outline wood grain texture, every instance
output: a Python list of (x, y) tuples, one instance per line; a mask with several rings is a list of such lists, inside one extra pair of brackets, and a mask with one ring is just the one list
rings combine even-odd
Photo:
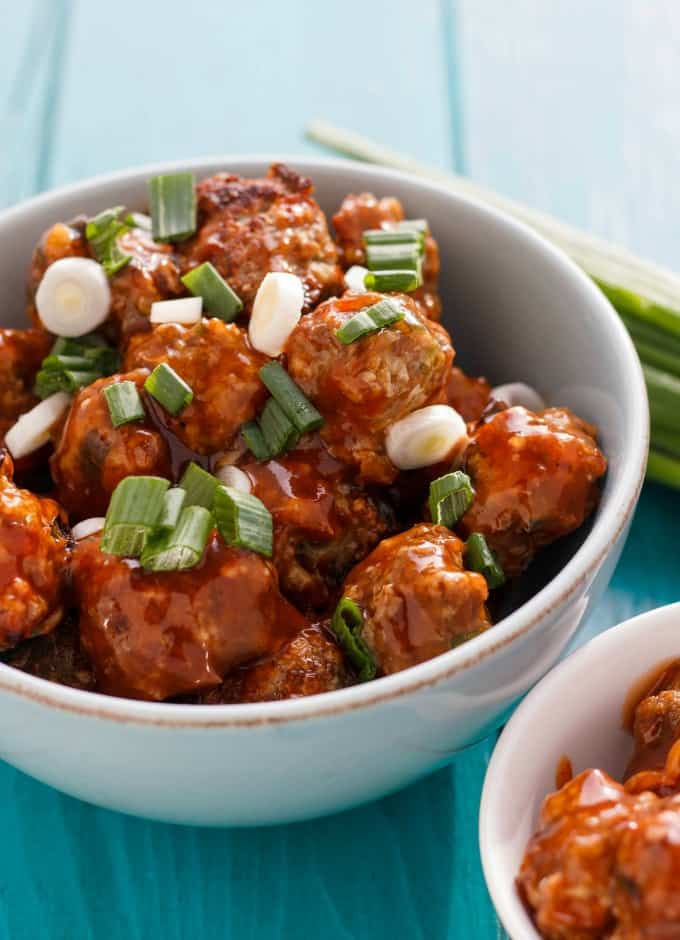
[[(0, 0), (0, 206), (52, 185), (136, 163), (224, 152), (305, 152), (301, 126), (315, 115), (354, 128), (435, 164), (454, 167), (506, 193), (562, 216), (675, 266), (680, 228), (677, 100), (680, 10), (672, 0), (560, 0), (546, 5), (527, 0), (420, 0), (394, 0), (390, 7), (352, 0), (310, 7), (304, 0), (234, 4), (197, 0), (189, 7), (179, 0), (121, 1), (114, 8), (84, 0), (32, 0), (19, 5)], [(182, 940), (190, 938), (370, 940), (392, 937), (440, 940), (488, 940), (502, 936), (482, 879), (476, 835), (479, 792), (493, 739), (460, 754), (449, 769), (375, 804), (313, 823), (252, 831), (201, 830), (152, 824), (85, 806), (2, 765), (0, 772), (3, 837), (0, 849), (0, 940)], [(638, 611), (677, 599), (675, 528), (680, 495), (647, 486), (613, 584), (583, 634), (596, 632)]]

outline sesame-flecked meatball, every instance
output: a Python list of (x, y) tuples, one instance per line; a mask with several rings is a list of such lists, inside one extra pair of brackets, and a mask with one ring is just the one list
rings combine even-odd
[(153, 368), (161, 362), (167, 362), (189, 385), (193, 392), (193, 400), (176, 418), (165, 412), (163, 417), (171, 431), (190, 449), (202, 455), (211, 455), (226, 449), (238, 431), (241, 425), (255, 416), (268, 397), (257, 372), (268, 360), (251, 348), (245, 331), (233, 323), (226, 323), (218, 319), (204, 319), (192, 328), (170, 323), (158, 326), (150, 333), (134, 337), (129, 344), (124, 360), (124, 369)]
[(478, 428), (466, 455), (466, 469), (472, 479), (476, 494), (473, 504), (461, 522), (461, 530), (466, 534), (481, 532), (497, 555), (507, 576), (516, 576), (525, 569), (536, 551), (579, 527), (596, 505), (599, 493), (597, 481), (606, 472), (606, 460), (595, 442), (596, 430), (566, 409), (549, 409), (537, 414), (518, 406), (499, 412)]
[(181, 246), (186, 269), (208, 261), (213, 264), (243, 301), (246, 314), (250, 313), (255, 295), (267, 272), (288, 272), (296, 275), (303, 281), (306, 313), (326, 297), (342, 292), (342, 273), (337, 261), (337, 249), (329, 234), (325, 217), (314, 197), (312, 181), (281, 164), (274, 164), (264, 179), (247, 179), (228, 173), (219, 173), (199, 183), (197, 189), (199, 224), (196, 236)]
[(308, 623), (280, 594), (274, 566), (257, 554), (225, 545), (214, 532), (199, 565), (188, 570), (154, 573), (144, 571), (137, 561), (101, 553), (98, 536), (89, 537), (76, 544), (73, 563), (74, 588), (81, 609), (80, 624), (82, 642), (93, 662), (98, 688), (106, 693), (155, 701), (219, 686), (226, 674), (248, 663), (275, 654)]
[(65, 519), (57, 503), (50, 499), (41, 498), (14, 485), (12, 460), (4, 452), (0, 457), (0, 649), (7, 649), (28, 638), (52, 631), (62, 617), (68, 562), (68, 544), (62, 529)]
[(141, 390), (148, 374), (147, 370), (137, 370), (130, 373), (103, 378), (84, 388), (76, 395), (50, 462), (58, 497), (69, 513), (71, 521), (105, 514), (111, 494), (119, 482), (129, 475), (145, 475), (170, 476), (170, 457), (167, 444), (160, 433), (148, 420), (133, 422), (114, 428), (103, 389), (129, 379)]
[(309, 696), (342, 688), (351, 683), (351, 677), (347, 670), (342, 652), (334, 641), (320, 625), (314, 625), (305, 628), (272, 657), (252, 667), (238, 670), (227, 678), (221, 687), (204, 694), (200, 699), (202, 704), (219, 704), (270, 701)]
[[(364, 265), (366, 259), (363, 241), (363, 233), (369, 229), (388, 229), (390, 225), (404, 220), (404, 211), (400, 201), (393, 197), (386, 197), (378, 199), (371, 193), (351, 194), (346, 196), (339, 210), (332, 219), (340, 252), (341, 262), (346, 269), (354, 264)], [(440, 262), (438, 245), (431, 233), (427, 232), (423, 265), (423, 285), (409, 295), (419, 304), (423, 313), (431, 319), (438, 320), (441, 314), (442, 305), (438, 292), (438, 279), (440, 268)]]
[(372, 292), (359, 295), (350, 294), (323, 303), (310, 315), (303, 317), (289, 339), (286, 349), (290, 374), (324, 416), (325, 423), (320, 433), (330, 452), (341, 461), (356, 466), (363, 480), (383, 484), (393, 482), (398, 472), (386, 455), (384, 443), (385, 434), (390, 425), (424, 405), (442, 400), (454, 352), (444, 330), (433, 331), (413, 300), (405, 294), (393, 295), (389, 299), (404, 308), (407, 317), (394, 324), (348, 345), (343, 345), (336, 335), (337, 330), (358, 312), (384, 299), (385, 295)]
[(485, 605), (488, 595), (487, 583), (481, 575), (464, 569), (463, 562), (464, 543), (451, 531), (439, 525), (421, 524), (381, 542), (367, 558), (352, 570), (346, 580), (343, 594), (358, 603), (364, 614), (363, 638), (375, 658), (379, 671), (385, 674), (394, 673), (443, 653), (488, 628), (490, 623)]
[(387, 531), (388, 525), (372, 499), (352, 481), (347, 467), (332, 457), (316, 436), (304, 437), (296, 450), (264, 462), (249, 462), (241, 466), (252, 482), (252, 491), (271, 511), (274, 522), (274, 562), (278, 570), (283, 592), (297, 605), (319, 609), (328, 604), (349, 569), (366, 555)]
[(35, 376), (44, 357), (48, 355), (54, 339), (47, 333), (41, 330), (33, 329), (26, 330), (0, 329), (0, 439), (22, 414), (30, 410), (38, 401), (33, 392)]
[[(123, 341), (132, 334), (148, 330), (151, 303), (180, 296), (186, 292), (180, 280), (180, 270), (173, 245), (154, 242), (149, 233), (139, 228), (134, 228), (119, 237), (118, 242), (121, 251), (131, 256), (131, 260), (120, 270), (109, 278), (112, 300), (109, 318), (101, 330), (115, 342)], [(86, 218), (81, 218), (69, 224), (57, 223), (45, 233), (34, 252), (29, 275), (29, 315), (37, 325), (41, 325), (34, 301), (35, 293), (46, 268), (57, 259), (68, 257), (93, 257), (85, 235)]]

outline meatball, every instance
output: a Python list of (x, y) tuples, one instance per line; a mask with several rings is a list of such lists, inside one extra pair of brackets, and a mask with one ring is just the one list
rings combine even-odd
[[(636, 774), (648, 771), (663, 771), (670, 752), (674, 745), (680, 738), (680, 691), (668, 689), (646, 697), (639, 704), (635, 712), (634, 726), (635, 752), (627, 769), (626, 777), (632, 777)], [(648, 786), (648, 775), (644, 774), (646, 778), (645, 782)]]
[(265, 274), (274, 271), (294, 273), (303, 281), (305, 300), (303, 311), (309, 311), (325, 298), (342, 291), (342, 273), (337, 263), (337, 250), (329, 234), (325, 217), (315, 199), (311, 180), (280, 164), (274, 164), (264, 179), (245, 179), (232, 174), (220, 173), (199, 183), (197, 189), (199, 224), (196, 236), (182, 246), (186, 269), (210, 261), (227, 280), (243, 302), (246, 313), (250, 313), (255, 295)]
[(163, 419), (174, 435), (197, 454), (210, 455), (226, 449), (243, 423), (253, 418), (267, 399), (267, 392), (257, 373), (268, 359), (252, 349), (245, 332), (236, 325), (216, 319), (207, 319), (192, 327), (170, 324), (159, 325), (151, 333), (135, 337), (131, 340), (124, 359), (125, 369), (152, 368), (165, 361), (190, 385), (194, 396), (192, 401), (176, 418), (163, 412)]
[(28, 640), (5, 653), (2, 658), (5, 663), (31, 675), (74, 688), (91, 691), (95, 689), (94, 673), (90, 661), (81, 646), (77, 620), (67, 614), (64, 620), (51, 633)]
[(461, 522), (461, 531), (466, 534), (481, 532), (498, 557), (507, 576), (517, 576), (526, 568), (536, 551), (579, 527), (597, 504), (599, 492), (596, 481), (606, 472), (606, 460), (595, 442), (596, 430), (565, 409), (549, 409), (536, 415), (521, 406), (500, 411), (477, 429), (466, 456), (466, 468), (473, 481), (476, 493), (474, 503)]
[(280, 595), (275, 568), (257, 554), (225, 545), (214, 532), (200, 564), (190, 570), (158, 573), (145, 572), (136, 561), (101, 553), (97, 535), (80, 541), (75, 548), (73, 566), (74, 587), (81, 611), (80, 628), (83, 645), (93, 661), (98, 688), (107, 693), (152, 701), (219, 686), (225, 675), (242, 665), (275, 654), (308, 624), (299, 612)]
[(356, 465), (363, 481), (388, 484), (396, 478), (398, 472), (387, 456), (384, 444), (385, 433), (391, 424), (426, 404), (442, 399), (454, 352), (444, 330), (433, 332), (413, 300), (404, 294), (391, 297), (406, 311), (406, 317), (393, 325), (349, 345), (343, 345), (336, 335), (337, 330), (359, 311), (384, 299), (383, 294), (367, 293), (329, 300), (301, 320), (290, 337), (286, 349), (290, 374), (324, 415), (325, 423), (320, 434), (333, 456), (346, 463)]
[(437, 525), (421, 524), (384, 541), (362, 562), (352, 570), (346, 580), (343, 593), (358, 604), (364, 615), (362, 636), (372, 653), (381, 672), (387, 674), (399, 671), (445, 652), (488, 628), (490, 623), (485, 604), (489, 593), (486, 582), (482, 575), (463, 569), (463, 542), (448, 529)]
[(137, 370), (130, 373), (103, 378), (84, 388), (76, 395), (51, 460), (51, 470), (59, 499), (69, 512), (72, 521), (91, 516), (105, 515), (112, 492), (120, 481), (130, 475), (155, 475), (169, 477), (171, 471), (168, 445), (162, 436), (148, 420), (129, 423), (117, 428), (113, 427), (103, 389), (126, 380), (133, 381), (140, 391), (148, 374), (147, 370)]
[(0, 439), (16, 421), (20, 415), (30, 410), (38, 401), (33, 392), (35, 377), (43, 360), (49, 353), (53, 340), (49, 334), (41, 330), (33, 329), (26, 330), (0, 329)]
[(350, 683), (350, 677), (346, 669), (343, 654), (333, 639), (318, 624), (304, 629), (291, 640), (273, 657), (255, 666), (241, 670), (229, 677), (218, 689), (210, 691), (201, 696), (201, 703), (208, 704), (272, 701), (313, 695), (342, 688)]
[[(342, 263), (347, 268), (355, 264), (365, 265), (365, 254), (362, 234), (369, 229), (389, 228), (391, 224), (404, 220), (404, 212), (401, 203), (395, 197), (385, 197), (378, 200), (372, 193), (363, 193), (358, 195), (350, 194), (346, 196), (339, 210), (332, 219), (337, 238)], [(438, 279), (440, 264), (438, 244), (428, 231), (426, 236), (422, 286), (410, 295), (419, 305), (423, 313), (431, 319), (438, 320), (441, 314), (442, 305), (438, 292)]]
[(475, 423), (480, 420), (489, 402), (491, 394), (491, 387), (484, 377), (471, 377), (455, 366), (450, 372), (446, 388), (446, 400), (449, 405), (458, 411), (466, 422)]
[(272, 514), (274, 522), (274, 562), (278, 570), (283, 592), (297, 605), (319, 609), (328, 604), (350, 568), (370, 551), (387, 531), (388, 525), (371, 498), (351, 481), (346, 467), (330, 456), (318, 437), (305, 437), (296, 450), (262, 463), (250, 462), (242, 467), (251, 480), (254, 494), (262, 500)]
[[(122, 251), (131, 256), (130, 262), (109, 278), (112, 298), (110, 317), (103, 329), (113, 341), (124, 341), (129, 335), (150, 329), (149, 319), (151, 304), (159, 300), (170, 299), (186, 293), (180, 279), (180, 270), (174, 246), (154, 242), (149, 233), (139, 228), (134, 228), (120, 236), (118, 242)], [(37, 325), (41, 325), (34, 302), (35, 292), (47, 267), (60, 258), (76, 256), (92, 257), (85, 233), (86, 218), (81, 218), (69, 224), (58, 223), (46, 232), (34, 252), (29, 275), (29, 315)]]
[(0, 456), (0, 649), (7, 649), (27, 638), (52, 631), (62, 618), (69, 551), (68, 544), (62, 528), (66, 520), (57, 503), (50, 499), (43, 499), (26, 490), (17, 488), (13, 482), (13, 466), (10, 457), (5, 453)]

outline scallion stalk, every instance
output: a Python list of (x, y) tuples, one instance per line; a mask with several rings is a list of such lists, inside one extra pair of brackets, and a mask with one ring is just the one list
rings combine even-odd
[(475, 493), (468, 475), (461, 471), (455, 471), (433, 480), (430, 485), (428, 502), (431, 518), (434, 523), (453, 528), (465, 514), (472, 504), (474, 500)]
[(281, 408), (301, 435), (317, 429), (323, 425), (324, 421), (323, 417), (312, 404), (279, 363), (271, 362), (261, 368), (259, 374), (261, 379)]
[(373, 656), (362, 636), (364, 617), (360, 607), (349, 597), (343, 596), (339, 602), (331, 619), (331, 629), (358, 679), (363, 682), (374, 678), (377, 671), (377, 665)]
[(203, 300), (204, 310), (212, 316), (217, 317), (227, 322), (235, 320), (243, 308), (243, 302), (210, 262), (205, 262), (184, 275), (181, 279), (183, 283), (194, 296), (200, 296)]
[(199, 505), (210, 510), (213, 505), (216, 490), (219, 484), (218, 480), (211, 474), (192, 461), (187, 466), (178, 484), (186, 493), (186, 506)]
[(190, 172), (180, 172), (180, 173), (156, 176), (149, 181), (149, 198), (151, 213), (153, 238), (158, 241), (181, 241), (191, 236), (196, 231), (196, 200), (194, 175)]
[(163, 362), (156, 366), (146, 380), (144, 386), (148, 393), (154, 397), (171, 415), (176, 416), (193, 400), (193, 392), (191, 388), (167, 363)]
[(103, 552), (126, 557), (139, 557), (163, 510), (165, 493), (169, 487), (169, 481), (160, 477), (128, 476), (119, 483), (113, 493), (108, 508), (104, 530), (101, 538), (100, 547)]
[(273, 550), (273, 522), (271, 514), (263, 502), (251, 494), (242, 492), (232, 487), (220, 485), (216, 491), (213, 509), (213, 513), (218, 530), (226, 544), (249, 549), (270, 558)]
[(465, 544), (465, 558), (469, 568), (474, 571), (483, 575), (490, 589), (500, 588), (506, 580), (503, 570), (494, 553), (489, 547), (483, 534), (476, 532), (470, 535)]
[(143, 420), (145, 416), (144, 406), (135, 383), (129, 380), (125, 380), (111, 385), (103, 389), (103, 393), (106, 400), (112, 424), (114, 428), (136, 421)]
[(214, 522), (211, 512), (202, 506), (194, 505), (183, 509), (176, 526), (170, 531), (162, 534), (157, 532), (148, 540), (141, 554), (140, 563), (145, 570), (157, 572), (167, 572), (185, 570), (194, 567), (201, 561), (212, 530)]
[(294, 425), (274, 398), (269, 398), (259, 418), (259, 426), (270, 457), (280, 454), (294, 446), (299, 439), (299, 435)]

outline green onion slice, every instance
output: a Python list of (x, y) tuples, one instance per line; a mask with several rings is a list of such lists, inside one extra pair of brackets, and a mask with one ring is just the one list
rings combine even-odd
[(141, 554), (140, 563), (145, 570), (157, 572), (166, 572), (182, 570), (194, 567), (201, 561), (213, 527), (213, 517), (208, 509), (196, 505), (183, 508), (176, 527), (166, 534), (155, 533), (148, 541)]
[(118, 244), (118, 238), (130, 229), (126, 223), (119, 221), (119, 216), (123, 209), (121, 205), (103, 211), (87, 222), (85, 232), (86, 237), (96, 258), (102, 265), (107, 275), (111, 276), (127, 265), (131, 259), (131, 255), (123, 253)]
[(357, 604), (348, 597), (342, 597), (336, 608), (331, 621), (331, 628), (341, 648), (360, 681), (368, 681), (375, 677), (377, 670), (376, 662), (361, 634), (364, 621), (363, 613)]
[(483, 575), (490, 589), (500, 588), (505, 582), (505, 574), (494, 553), (489, 547), (483, 534), (479, 533), (472, 533), (468, 538), (465, 544), (465, 556), (470, 569)]
[(407, 292), (415, 290), (420, 287), (422, 282), (418, 271), (405, 270), (391, 270), (369, 271), (364, 278), (366, 288), (378, 292)]
[(89, 334), (79, 338), (58, 337), (49, 355), (44, 359), (36, 376), (34, 392), (39, 398), (44, 399), (58, 391), (62, 391), (74, 394), (81, 388), (90, 384), (98, 379), (116, 372), (120, 366), (120, 356), (116, 350), (106, 345), (98, 334)]
[(102, 551), (111, 554), (130, 557), (138, 557), (141, 553), (148, 537), (160, 518), (164, 503), (165, 493), (169, 487), (169, 481), (160, 477), (142, 476), (128, 476), (119, 483), (113, 493), (109, 505), (100, 545)]
[(468, 510), (474, 501), (475, 493), (468, 475), (461, 471), (455, 471), (438, 478), (431, 482), (429, 490), (429, 506), (431, 518), (434, 523), (453, 528)]
[(365, 245), (387, 245), (410, 244), (419, 247), (421, 243), (421, 238), (417, 232), (411, 231), (405, 231), (397, 229), (371, 229), (363, 231), (363, 238)]
[(363, 337), (370, 335), (405, 318), (405, 311), (400, 305), (389, 299), (385, 299), (360, 311), (336, 331), (336, 336), (344, 345), (348, 345)]
[(154, 532), (160, 535), (166, 535), (174, 529), (178, 523), (186, 502), (187, 494), (185, 490), (179, 486), (169, 488), (165, 493), (162, 510), (155, 527)]
[(256, 421), (249, 421), (241, 427), (241, 434), (246, 444), (257, 461), (263, 461), (269, 459), (270, 454), (261, 429)]
[(191, 388), (167, 363), (160, 363), (146, 379), (144, 387), (168, 412), (174, 416), (178, 415), (193, 399), (193, 392)]
[(366, 244), (366, 263), (368, 268), (373, 271), (397, 270), (413, 270), (420, 278), (421, 266), (421, 260), (419, 246), (415, 240), (393, 244)]
[(259, 420), (259, 425), (270, 457), (275, 456), (293, 447), (299, 439), (299, 434), (294, 425), (274, 398), (270, 398), (265, 405)]
[(183, 283), (193, 295), (202, 297), (205, 310), (213, 316), (217, 317), (227, 322), (233, 321), (243, 309), (243, 302), (210, 262), (205, 262), (184, 275), (181, 279)]
[(256, 497), (227, 486), (220, 485), (216, 491), (213, 510), (217, 527), (226, 544), (242, 547), (256, 552), (270, 558), (273, 550), (273, 523), (271, 514), (265, 505)]
[(301, 434), (316, 430), (322, 426), (324, 422), (323, 417), (311, 403), (279, 363), (271, 362), (261, 368), (259, 374), (261, 379), (288, 418)]
[(141, 397), (135, 383), (129, 380), (125, 380), (104, 388), (103, 393), (106, 400), (113, 427), (115, 428), (131, 422), (143, 420), (146, 415)]
[(186, 506), (198, 505), (208, 509), (212, 509), (216, 490), (220, 482), (214, 476), (192, 461), (187, 466), (178, 484), (186, 493)]
[(191, 236), (196, 231), (196, 203), (194, 175), (189, 172), (152, 177), (149, 183), (149, 197), (151, 212), (153, 238), (158, 241), (181, 241)]

